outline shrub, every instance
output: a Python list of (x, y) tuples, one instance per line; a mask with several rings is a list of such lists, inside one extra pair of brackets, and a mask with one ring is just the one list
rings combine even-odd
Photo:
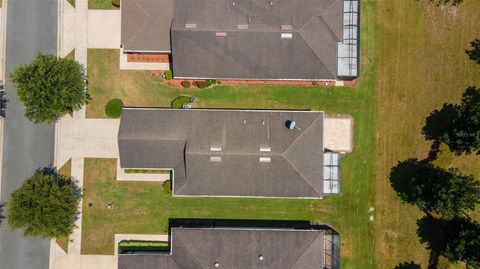
[(116, 118), (120, 117), (123, 107), (123, 102), (119, 99), (112, 99), (106, 104), (105, 109), (105, 113), (108, 117), (112, 118)]
[(190, 102), (190, 96), (180, 96), (173, 100), (171, 104), (171, 107), (176, 109), (180, 109), (184, 106), (182, 105), (189, 104)]
[(119, 250), (120, 254), (125, 254), (129, 252), (136, 251), (168, 251), (170, 247), (168, 242), (154, 241), (135, 241), (131, 240), (133, 241), (121, 241), (119, 244)]
[(173, 76), (171, 70), (166, 70), (164, 73), (165, 79), (168, 80), (172, 80), (173, 78)]
[(163, 183), (163, 188), (166, 193), (171, 193), (172, 189), (171, 191), (171, 180), (168, 180)]
[(195, 86), (198, 88), (202, 88), (200, 89), (205, 88), (206, 88), (206, 82), (204, 81), (195, 81), (194, 83), (194, 87)]
[(220, 81), (215, 79), (209, 79), (205, 81), (206, 88), (207, 87), (209, 87), (215, 85), (220, 84)]
[(112, 5), (116, 7), (120, 7), (120, 0), (112, 0)]
[(191, 84), (189, 81), (184, 80), (184, 81), (181, 82), (181, 85), (185, 88), (190, 88)]

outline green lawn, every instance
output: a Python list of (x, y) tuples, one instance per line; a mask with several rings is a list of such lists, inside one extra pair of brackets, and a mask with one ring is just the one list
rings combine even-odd
[[(196, 99), (195, 107), (224, 108), (315, 109), (333, 113), (351, 114), (355, 119), (354, 152), (342, 158), (342, 195), (321, 200), (211, 198), (173, 198), (163, 191), (161, 184), (149, 183), (117, 182), (114, 178), (116, 166), (114, 160), (87, 159), (85, 169), (85, 193), (82, 234), (82, 254), (111, 254), (114, 248), (113, 243), (114, 233), (166, 233), (169, 218), (201, 218), (307, 220), (326, 223), (334, 227), (342, 235), (342, 246), (341, 255), (344, 268), (372, 268), (374, 263), (374, 244), (373, 225), (369, 220), (368, 208), (374, 205), (374, 172), (375, 112), (373, 91), (375, 68), (375, 1), (365, 1), (363, 5), (362, 52), (366, 56), (362, 58), (362, 76), (357, 86), (352, 88), (285, 86), (217, 86), (210, 89), (178, 89), (149, 79), (149, 72), (137, 71), (119, 71), (118, 66), (118, 50), (88, 50), (89, 91), (93, 98), (87, 108), (87, 116), (91, 118), (105, 118), (104, 107), (108, 99), (121, 98), (127, 106), (141, 106), (170, 107), (172, 100), (181, 95), (194, 95)], [(114, 209), (107, 210), (106, 205), (110, 200), (115, 204)], [(85, 208), (89, 201), (93, 202), (94, 208)]]
[[(458, 102), (467, 86), (473, 85), (480, 86), (480, 66), (469, 60), (464, 51), (475, 37), (480, 37), (480, 27), (479, 23), (480, 1), (474, 0), (466, 0), (458, 8), (454, 7), (443, 8), (434, 6), (427, 0), (414, 1), (398, 0), (379, 0), (377, 6), (378, 37), (377, 54), (377, 71), (375, 87), (375, 99), (377, 111), (376, 153), (377, 157), (376, 178), (376, 198), (377, 220), (375, 224), (375, 255), (378, 268), (392, 268), (397, 264), (404, 261), (414, 261), (426, 268), (429, 252), (425, 250), (425, 246), (420, 244), (416, 232), (416, 220), (422, 215), (415, 207), (401, 204), (390, 185), (388, 175), (391, 168), (396, 162), (411, 157), (426, 158), (432, 142), (425, 141), (421, 132), (426, 116), (433, 110), (441, 107), (444, 102)], [(455, 158), (453, 165), (480, 178), (480, 156), (462, 157)], [(479, 220), (480, 209), (475, 213)]]
[(113, 9), (112, 0), (88, 0), (88, 9)]

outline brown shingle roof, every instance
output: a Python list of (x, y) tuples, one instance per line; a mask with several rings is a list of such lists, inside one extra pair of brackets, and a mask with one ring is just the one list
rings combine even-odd
[[(123, 110), (118, 139), (119, 143), (120, 163), (122, 168), (174, 168), (173, 193), (177, 195), (293, 197), (305, 197), (318, 198), (323, 196), (323, 113), (306, 111), (260, 111), (230, 110), (185, 110), (163, 109), (141, 109), (127, 108)], [(298, 129), (290, 130), (284, 126), (288, 120), (295, 120)], [(222, 151), (211, 151), (212, 147), (221, 147)], [(262, 152), (259, 148), (269, 148)]]

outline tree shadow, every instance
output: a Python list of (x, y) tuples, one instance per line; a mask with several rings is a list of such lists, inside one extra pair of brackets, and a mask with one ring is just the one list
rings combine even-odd
[(1, 205), (0, 203), (0, 227), (3, 221), (4, 218), (5, 220), (4, 210), (4, 206), (6, 206), (2, 203)]
[(470, 60), (474, 61), (478, 64), (480, 64), (480, 39), (476, 39), (470, 42), (471, 48), (466, 50), (465, 51), (465, 52), (469, 57)]
[(458, 113), (457, 108), (454, 104), (450, 104), (444, 103), (441, 109), (432, 111), (428, 117), (426, 118), (425, 125), (422, 129), (422, 133), (427, 140), (431, 140), (438, 141), (444, 133), (446, 129)]
[(418, 264), (417, 264), (412, 261), (410, 262), (405, 262), (401, 263), (394, 267), (394, 269), (421, 269), (421, 266)]
[(411, 189), (412, 185), (412, 180), (417, 173), (421, 166), (423, 162), (415, 158), (411, 158), (404, 161), (399, 161), (396, 166), (391, 169), (390, 175), (390, 179), (391, 185), (403, 202), (412, 203), (416, 202), (417, 198), (412, 193)]

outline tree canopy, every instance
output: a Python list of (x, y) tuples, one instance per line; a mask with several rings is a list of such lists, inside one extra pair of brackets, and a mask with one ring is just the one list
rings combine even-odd
[(471, 154), (472, 152), (476, 152), (476, 154), (480, 154), (480, 89), (475, 87), (470, 87), (463, 93), (461, 104), (456, 106), (457, 113), (440, 138), (440, 141), (449, 145), (450, 149), (458, 154), (462, 153)]
[(7, 220), (12, 229), (23, 229), (26, 236), (38, 236), (47, 238), (51, 238), (69, 235), (75, 227), (74, 223), (78, 213), (77, 207), (81, 197), (81, 190), (77, 185), (73, 178), (64, 176), (58, 173), (56, 169), (51, 167), (48, 167), (37, 170), (33, 176), (25, 181), (22, 186), (13, 192), (8, 203), (7, 216)]
[(427, 162), (420, 162), (416, 159), (410, 159), (398, 163), (391, 171), (390, 178), (392, 186), (396, 191), (403, 202), (413, 204), (429, 214), (438, 214), (447, 218), (459, 215), (468, 215), (468, 211), (475, 209), (475, 205), (480, 202), (480, 182), (476, 180), (472, 175), (465, 175), (454, 169), (444, 169), (433, 165)]
[(65, 58), (58, 58), (52, 55), (44, 55), (39, 53), (31, 63), (18, 66), (10, 76), (12, 80), (16, 85), (18, 97), (25, 107), (25, 116), (34, 123), (48, 122), (49, 123), (53, 122), (65, 115), (81, 108), (90, 98), (86, 90), (86, 79), (84, 67), (74, 60)]
[(455, 217), (451, 219), (437, 219), (430, 216), (426, 216), (417, 221), (417, 233), (420, 238), (420, 241), (427, 244), (428, 248), (442, 255), (452, 262), (457, 262), (462, 261), (466, 262), (468, 266), (467, 268), (480, 268), (480, 225), (478, 222), (468, 219), (460, 217)]
[(480, 39), (475, 39), (469, 44), (471, 44), (471, 48), (466, 50), (466, 54), (468, 55), (470, 59), (474, 61), (478, 64), (480, 64)]
[(461, 104), (444, 104), (441, 110), (435, 110), (427, 117), (425, 126), (423, 127), (422, 132), (427, 140), (435, 140), (447, 144), (451, 150), (457, 154), (465, 153), (469, 154), (473, 153), (480, 154), (480, 89), (476, 87), (470, 87), (465, 90), (462, 96)]

